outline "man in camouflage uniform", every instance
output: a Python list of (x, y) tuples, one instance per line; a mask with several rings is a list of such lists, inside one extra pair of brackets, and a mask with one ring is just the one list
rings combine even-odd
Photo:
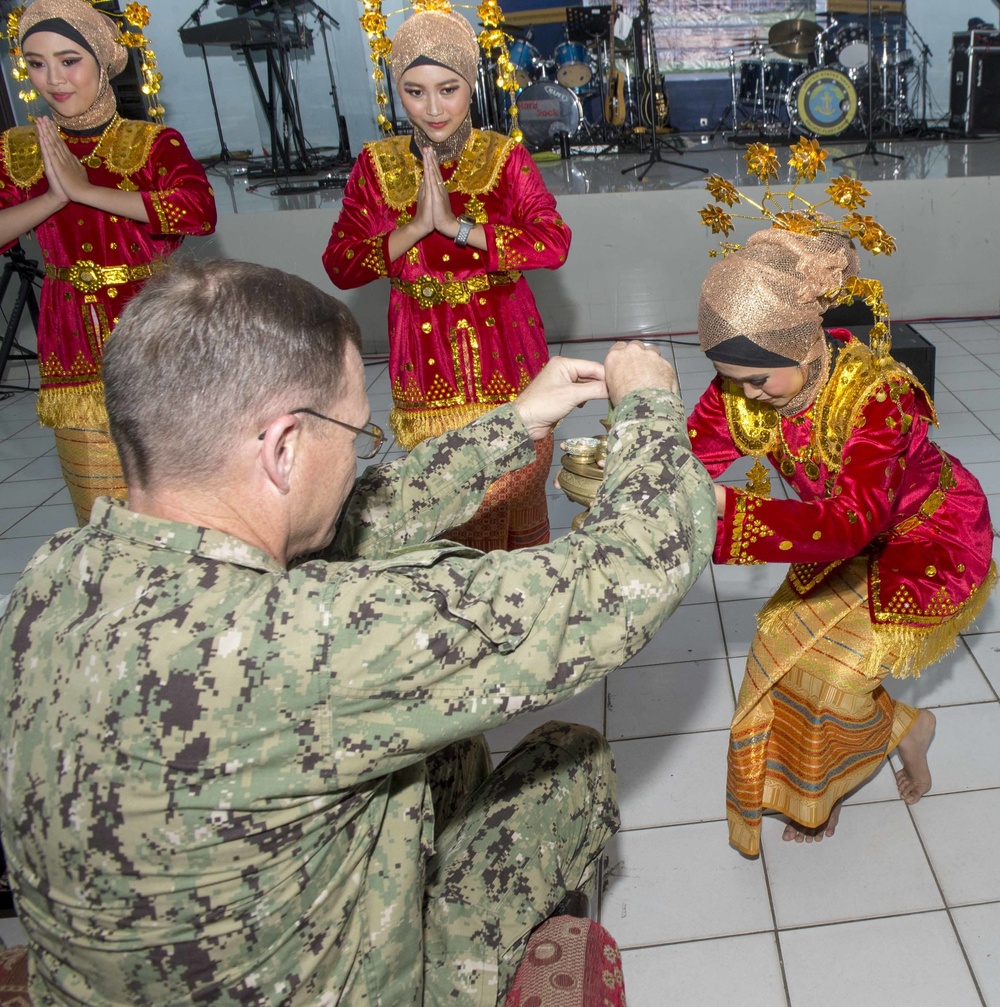
[[(715, 503), (710, 480), (690, 452), (675, 375), (653, 348), (619, 344), (602, 364), (556, 358), (515, 402), (364, 475), (349, 498), (357, 463), (382, 437), (370, 424), (357, 324), (340, 302), (275, 269), (221, 262), (181, 264), (150, 282), (124, 313), (104, 360), (109, 415), (131, 488), (129, 506), (99, 500), (88, 527), (59, 534), (30, 561), (0, 625), (3, 777), (0, 824), (29, 941), (34, 1005), (495, 1005), (508, 987), (528, 934), (569, 891), (585, 887), (617, 819), (611, 758), (605, 740), (591, 729), (552, 723), (534, 732), (491, 774), (480, 732), (578, 693), (639, 652), (693, 584), (711, 552)], [(433, 538), (473, 514), (491, 482), (533, 460), (533, 444), (576, 404), (605, 395), (616, 405), (604, 485), (582, 530), (539, 548), (482, 554)]]

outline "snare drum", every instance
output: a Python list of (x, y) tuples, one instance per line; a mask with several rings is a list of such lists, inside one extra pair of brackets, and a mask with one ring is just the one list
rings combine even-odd
[(515, 68), (514, 72), (515, 80), (519, 88), (524, 88), (542, 76), (543, 66), (539, 51), (535, 47), (525, 40), (516, 40), (510, 44), (508, 52), (511, 62)]
[(857, 22), (834, 27), (826, 44), (827, 64), (833, 64), (844, 72), (869, 66), (870, 51), (867, 27)]
[(552, 54), (556, 70), (555, 76), (558, 83), (568, 88), (580, 88), (586, 86), (590, 81), (593, 75), (593, 69), (591, 65), (588, 50), (584, 44), (573, 41), (566, 41), (556, 47)]
[(815, 136), (840, 135), (854, 120), (858, 108), (857, 93), (853, 84), (846, 74), (830, 68), (818, 68), (801, 75), (790, 88), (787, 100), (787, 107), (791, 124), (801, 132)]
[(571, 137), (575, 135), (582, 121), (582, 105), (580, 99), (569, 89), (557, 83), (547, 80), (539, 80), (526, 88), (517, 96), (518, 122), (527, 143), (532, 150), (547, 149), (558, 143), (560, 134), (565, 133)]

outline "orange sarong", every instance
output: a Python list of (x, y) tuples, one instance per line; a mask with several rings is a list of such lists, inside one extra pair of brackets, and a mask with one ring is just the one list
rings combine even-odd
[(776, 626), (771, 620), (767, 634), (759, 630), (753, 639), (731, 729), (727, 781), (727, 813), (731, 843), (748, 856), (758, 854), (761, 818), (764, 808), (779, 811), (806, 828), (818, 827), (828, 819), (835, 803), (871, 777), (917, 719), (918, 709), (895, 702), (880, 685), (899, 657), (887, 652), (885, 663), (873, 673), (867, 666), (873, 632), (868, 611), (866, 563), (862, 557), (842, 566), (818, 590), (784, 613)]

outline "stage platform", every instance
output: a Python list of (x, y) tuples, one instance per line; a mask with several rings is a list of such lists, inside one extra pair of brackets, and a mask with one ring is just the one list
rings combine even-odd
[[(529, 272), (550, 341), (693, 332), (696, 326), (698, 292), (716, 243), (697, 212), (711, 200), (703, 182), (705, 173), (717, 173), (744, 187), (758, 184), (746, 173), (745, 146), (720, 135), (708, 143), (695, 134), (660, 137), (659, 158), (644, 171), (631, 169), (647, 159), (650, 151), (574, 147), (570, 159), (540, 162), (540, 168), (575, 236), (567, 263), (559, 270)], [(863, 181), (872, 194), (866, 208), (896, 239), (899, 251), (890, 258), (863, 255), (864, 273), (883, 282), (894, 319), (962, 318), (1000, 315), (1000, 139), (933, 138), (876, 142), (876, 154), (865, 153), (865, 139), (835, 138), (823, 143), (828, 152), (827, 173), (798, 191), (813, 203), (822, 201), (828, 180), (844, 173)], [(333, 291), (320, 260), (340, 205), (343, 180), (332, 177), (251, 180), (223, 167), (211, 169), (221, 218), (214, 237), (186, 243), (194, 255), (242, 258), (279, 266)], [(360, 318), (368, 353), (384, 353), (388, 284), (382, 282), (339, 294)], [(784, 164), (788, 140), (770, 138)], [(747, 230), (734, 234), (734, 240), (745, 240)]]

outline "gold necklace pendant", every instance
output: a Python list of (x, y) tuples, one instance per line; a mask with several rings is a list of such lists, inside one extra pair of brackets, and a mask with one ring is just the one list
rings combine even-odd
[[(804, 449), (798, 452), (792, 451), (785, 438), (780, 417), (777, 427), (780, 454), (779, 461), (779, 469), (785, 477), (790, 478), (795, 474), (797, 464), (802, 465), (805, 474), (808, 479), (815, 482), (819, 478), (820, 472), (813, 449), (813, 441), (815, 434), (815, 425), (810, 433), (810, 438)], [(805, 414), (790, 421), (792, 425), (797, 427), (813, 419), (813, 411), (811, 407)]]
[[(100, 168), (104, 164), (103, 157), (105, 142), (110, 132), (120, 120), (120, 116), (116, 113), (108, 123), (98, 138), (93, 150), (87, 155), (79, 158), (81, 164), (92, 169)], [(60, 135), (71, 143), (76, 142), (86, 142), (86, 138), (67, 137), (60, 129)]]

